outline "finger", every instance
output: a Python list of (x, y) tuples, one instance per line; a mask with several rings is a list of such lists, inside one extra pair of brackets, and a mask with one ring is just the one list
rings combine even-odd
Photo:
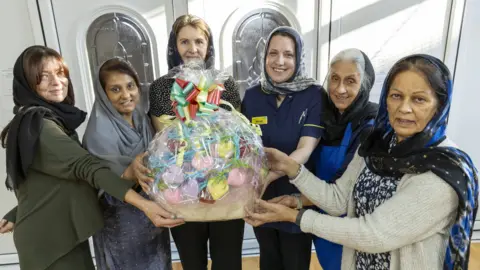
[(7, 233), (8, 232), (12, 232), (14, 227), (14, 224), (10, 222), (8, 222), (6, 226)]
[(267, 201), (270, 203), (278, 203), (285, 199), (286, 199), (287, 196), (285, 195), (277, 197), (276, 197), (269, 200)]
[(259, 199), (257, 199), (256, 202), (259, 206), (269, 211), (273, 212), (277, 212), (279, 211), (279, 207), (283, 207), (281, 205), (267, 202), (263, 200)]
[(179, 219), (166, 219), (159, 216), (159, 218), (158, 216), (155, 222), (155, 225), (158, 227), (168, 227), (177, 226), (182, 224), (185, 223), (183, 220)]
[(144, 153), (137, 155), (135, 160), (137, 161), (135, 163), (139, 170), (145, 171), (145, 170), (149, 171), (149, 170), (146, 166), (145, 161), (144, 163), (146, 155), (149, 153), (145, 152)]
[(150, 175), (151, 173), (151, 171), (146, 167), (142, 164), (138, 162), (135, 162), (134, 167), (134, 172), (137, 176), (138, 177), (140, 175)]
[(151, 172), (151, 170), (146, 167), (141, 163), (137, 163), (136, 165), (136, 169), (139, 173), (146, 174), (150, 174)]
[(141, 182), (149, 183), (153, 183), (154, 181), (154, 179), (144, 174), (139, 173), (135, 173), (138, 181)]
[(257, 227), (263, 224), (262, 222), (256, 220), (250, 219), (252, 218), (245, 217), (244, 220), (246, 223), (254, 227)]
[(0, 227), (3, 227), (7, 222), (7, 220), (3, 219), (0, 221)]
[(271, 213), (249, 213), (248, 218), (257, 222), (264, 223), (270, 222), (271, 221), (270, 217)]
[(1, 226), (0, 229), (0, 234), (3, 234), (8, 232), (12, 230), (13, 226), (9, 227), (8, 224), (5, 224)]
[(142, 189), (145, 193), (149, 194), (151, 189), (150, 185), (147, 184), (143, 182), (139, 181), (138, 183), (139, 183)]
[(179, 222), (178, 224), (174, 225), (168, 226), (168, 228), (172, 228), (183, 225), (184, 224), (186, 223), (184, 222)]
[(249, 209), (246, 207), (244, 209), (246, 218), (247, 217), (251, 217), (251, 216), (253, 212)]
[(276, 150), (275, 148), (265, 147), (264, 146), (264, 150), (266, 154), (274, 155)]

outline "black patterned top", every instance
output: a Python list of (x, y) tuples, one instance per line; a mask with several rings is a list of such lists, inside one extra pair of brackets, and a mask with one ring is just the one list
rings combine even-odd
[[(158, 79), (153, 82), (150, 87), (149, 95), (150, 103), (150, 115), (158, 117), (162, 115), (175, 115), (173, 111), (170, 98), (171, 88), (175, 80), (169, 75), (164, 75)], [(235, 81), (233, 77), (230, 76), (224, 83), (225, 89), (222, 93), (221, 98), (222, 99), (232, 104), (233, 107), (237, 109), (240, 108), (241, 102), (238, 85)], [(229, 107), (221, 105), (222, 108), (229, 110)]]
[[(376, 175), (367, 168), (367, 165), (359, 176), (354, 188), (353, 195), (355, 206), (355, 213), (358, 218), (367, 215), (372, 214), (376, 208), (392, 197), (395, 193), (402, 177), (389, 177)], [(380, 253), (369, 253), (358, 251), (356, 251), (356, 269), (361, 270), (386, 270), (390, 269), (390, 264), (391, 256), (390, 252)], [(395, 135), (390, 144), (390, 149), (396, 144)]]

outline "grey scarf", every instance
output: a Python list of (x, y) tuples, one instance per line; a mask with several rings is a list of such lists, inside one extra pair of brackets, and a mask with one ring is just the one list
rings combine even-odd
[[(263, 71), (261, 75), (261, 85), (264, 91), (274, 94), (284, 95), (302, 91), (313, 85), (321, 86), (321, 84), (314, 79), (307, 76), (305, 68), (305, 54), (303, 40), (301, 36), (294, 28), (283, 26), (275, 29), (270, 33), (266, 43), (263, 64)], [(295, 71), (292, 77), (288, 81), (280, 83), (276, 83), (271, 80), (266, 71), (265, 64), (269, 46), (272, 37), (279, 33), (285, 33), (291, 36), (295, 43), (295, 50), (296, 62)]]
[(96, 99), (91, 113), (83, 139), (83, 145), (90, 153), (107, 161), (111, 169), (120, 176), (137, 155), (147, 150), (149, 144), (152, 139), (153, 133), (153, 129), (149, 118), (145, 112), (148, 105), (144, 97), (149, 94), (140, 89), (140, 102), (134, 112), (133, 115), (134, 128), (125, 120), (112, 105), (105, 92), (98, 82), (95, 92)]

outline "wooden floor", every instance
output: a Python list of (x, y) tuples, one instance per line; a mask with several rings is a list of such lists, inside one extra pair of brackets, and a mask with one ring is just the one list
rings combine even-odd
[[(469, 269), (480, 269), (480, 243), (478, 244), (472, 244), (470, 258)], [(242, 270), (259, 270), (259, 257), (245, 257), (243, 260), (243, 265)], [(319, 264), (317, 258), (313, 252), (312, 255), (312, 259), (311, 263), (310, 270), (320, 270), (322, 269)], [(173, 270), (182, 270), (180, 263), (174, 263)]]

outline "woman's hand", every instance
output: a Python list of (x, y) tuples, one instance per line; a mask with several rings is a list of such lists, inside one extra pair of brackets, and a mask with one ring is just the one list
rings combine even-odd
[(152, 221), (155, 226), (160, 227), (166, 227), (171, 228), (185, 223), (183, 219), (180, 219), (175, 215), (167, 211), (160, 206), (154, 202), (146, 199), (134, 191), (129, 189), (125, 196), (125, 201), (143, 211), (148, 218)]
[(144, 205), (142, 210), (149, 219), (158, 227), (163, 227), (172, 228), (181, 225), (185, 223), (185, 221), (176, 217), (176, 215), (172, 214), (164, 209), (153, 201), (145, 201)]
[(266, 182), (269, 183), (270, 183), (280, 178), (285, 175), (283, 172), (269, 171), (267, 176), (266, 178)]
[(244, 219), (247, 223), (255, 227), (262, 225), (266, 223), (277, 222), (281, 222), (281, 221), (294, 223), (299, 212), (284, 205), (274, 203), (270, 203), (262, 200), (257, 200), (256, 203), (262, 210), (257, 209), (254, 213), (248, 209), (245, 209), (246, 213), (246, 217)]
[(141, 186), (144, 192), (148, 194), (150, 191), (150, 186), (154, 181), (155, 180), (147, 175), (151, 175), (151, 171), (144, 165), (143, 160), (145, 156), (147, 154), (146, 152), (136, 156), (136, 157), (129, 167), (131, 166), (132, 168), (133, 174), (136, 179)]
[(13, 232), (14, 223), (8, 221), (4, 219), (3, 218), (0, 222), (0, 234), (8, 233), (9, 232)]
[(285, 195), (277, 197), (276, 197), (267, 201), (270, 203), (273, 203), (283, 205), (287, 207), (295, 209), (297, 207), (298, 203), (298, 198), (295, 197), (290, 195)]
[(265, 152), (267, 156), (269, 167), (271, 171), (276, 171), (281, 172), (285, 174), (290, 178), (292, 178), (296, 176), (298, 172), (300, 165), (294, 160), (286, 154), (276, 149), (272, 148), (264, 148)]

